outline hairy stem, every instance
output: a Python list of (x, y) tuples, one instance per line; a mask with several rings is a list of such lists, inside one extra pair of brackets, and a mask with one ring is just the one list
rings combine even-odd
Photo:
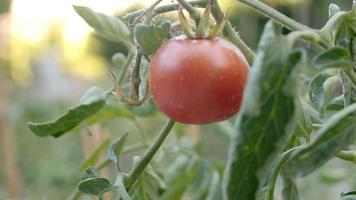
[[(246, 57), (249, 63), (252, 64), (253, 60), (254, 60), (255, 54), (250, 48), (239, 36), (235, 31), (231, 24), (227, 19), (224, 28), (226, 32), (228, 39), (237, 46), (239, 47), (242, 52)], [(212, 0), (212, 14), (217, 22), (221, 16), (224, 16), (224, 14), (221, 9), (219, 5), (217, 0)]]
[(138, 163), (132, 170), (129, 174), (127, 178), (125, 180), (125, 186), (128, 191), (131, 187), (137, 180), (154, 156), (168, 135), (170, 131), (173, 127), (175, 123), (174, 121), (169, 119), (162, 128), (159, 134), (150, 147), (139, 162)]
[(136, 55), (135, 64), (132, 71), (131, 76), (131, 81), (130, 79), (131, 85), (131, 99), (138, 101), (139, 99), (139, 87), (141, 82), (140, 73), (140, 64), (141, 66), (142, 53), (138, 51)]
[(260, 13), (266, 16), (271, 18), (279, 23), (283, 25), (287, 28), (293, 31), (297, 31), (297, 30), (301, 31), (310, 30), (315, 30), (294, 20), (290, 18), (276, 10), (270, 7), (258, 0), (238, 0), (241, 2), (253, 8)]
[[(164, 13), (174, 11), (179, 9), (181, 5), (177, 3), (173, 3), (175, 4), (171, 4), (157, 7), (151, 11), (154, 13), (152, 14), (153, 16)], [(144, 9), (142, 9), (137, 11), (131, 12), (123, 16), (123, 18), (129, 21), (130, 21), (137, 17), (143, 12), (146, 10)], [(207, 3), (206, 1), (198, 0), (196, 1), (190, 1), (189, 3), (191, 6), (204, 8), (205, 7)]]

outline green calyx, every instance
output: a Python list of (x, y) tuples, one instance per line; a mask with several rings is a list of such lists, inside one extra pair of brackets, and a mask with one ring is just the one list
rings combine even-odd
[(184, 14), (182, 9), (179, 10), (178, 14), (180, 25), (182, 29), (182, 30), (187, 37), (193, 39), (206, 39), (213, 38), (219, 35), (221, 32), (225, 24), (225, 17), (222, 15), (219, 19), (214, 22), (216, 23), (212, 23), (211, 14), (211, 1), (209, 0), (209, 1), (204, 11), (200, 17), (199, 16), (199, 20), (195, 20), (194, 24), (190, 22), (192, 20), (187, 19)]

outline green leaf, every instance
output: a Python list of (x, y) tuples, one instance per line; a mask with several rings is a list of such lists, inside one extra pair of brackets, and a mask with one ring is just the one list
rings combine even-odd
[(351, 61), (350, 62), (351, 58), (349, 53), (345, 48), (339, 47), (334, 47), (330, 49), (328, 49), (321, 53), (314, 58), (313, 63), (316, 68), (319, 69), (335, 68), (352, 69), (353, 65)]
[(290, 149), (284, 153), (279, 155), (274, 162), (274, 163), (270, 171), (269, 172), (268, 178), (262, 189), (262, 191), (259, 197), (259, 199), (268, 200), (274, 200), (274, 191), (278, 175), (280, 171), (281, 171), (288, 159), (291, 154), (295, 149)]
[(330, 102), (326, 107), (327, 110), (336, 111), (342, 110), (345, 106), (344, 101), (344, 95), (339, 95), (341, 96), (336, 97), (332, 100)]
[(111, 141), (108, 137), (94, 152), (81, 166), (81, 171), (87, 170), (89, 167), (95, 165), (98, 160), (99, 159), (102, 152), (106, 151), (109, 147)]
[(126, 118), (130, 120), (134, 120), (135, 119), (135, 115), (128, 109), (127, 109), (126, 105), (118, 103), (115, 99), (115, 101), (107, 100), (105, 106), (98, 112), (94, 115), (87, 119), (86, 121), (88, 124), (92, 124), (102, 122), (107, 120), (114, 119), (119, 117), (124, 118)]
[(241, 111), (239, 113), (234, 134), (230, 148), (229, 160), (225, 172), (225, 186), (224, 190), (225, 194), (228, 199), (255, 199), (257, 192), (265, 181), (267, 175), (267, 171), (271, 166), (273, 156), (281, 152), (286, 142), (293, 124), (294, 124), (296, 87), (295, 81), (298, 80), (293, 72), (302, 57), (302, 52), (292, 52), (285, 37), (281, 35), (281, 27), (274, 24), (270, 21), (266, 26), (260, 42), (258, 51), (253, 65), (249, 75), (247, 86), (245, 90)]
[(158, 112), (158, 108), (152, 99), (149, 99), (141, 105), (137, 106), (127, 106), (128, 108), (132, 113), (141, 117), (145, 117), (152, 116), (157, 110)]
[(210, 185), (206, 199), (207, 200), (222, 200), (222, 191), (221, 178), (220, 174), (216, 171), (215, 170), (212, 172), (212, 176), (210, 181)]
[(332, 2), (329, 6), (329, 18), (330, 18), (336, 14), (337, 13), (341, 11), (339, 10), (341, 10), (339, 6), (333, 3)]
[(325, 96), (323, 84), (331, 75), (327, 73), (320, 73), (313, 77), (314, 78), (310, 81), (309, 98), (314, 105), (320, 110), (322, 109), (325, 103)]
[(352, 191), (354, 192), (350, 192), (341, 194), (341, 199), (339, 200), (356, 200), (356, 191)]
[(122, 174), (118, 174), (117, 178), (115, 182), (116, 187), (117, 185), (117, 190), (120, 196), (120, 199), (125, 200), (131, 200), (131, 199), (125, 187)]
[(84, 180), (79, 183), (79, 191), (83, 192), (84, 193), (90, 194), (98, 196), (99, 195), (103, 192), (114, 187), (107, 179), (103, 178), (95, 177), (97, 178), (91, 178)]
[(97, 33), (101, 36), (108, 40), (115, 42), (124, 43), (129, 49), (133, 48), (133, 44), (131, 42), (130, 35), (130, 31), (126, 24), (118, 17), (105, 15), (106, 14), (99, 13), (94, 11), (89, 8), (82, 6), (73, 6), (76, 12), (93, 28), (94, 28)]
[(296, 183), (295, 177), (292, 177), (285, 174), (283, 174), (282, 177), (283, 183), (282, 194), (283, 200), (299, 200), (300, 198), (300, 197)]
[(142, 51), (144, 55), (150, 55), (154, 53), (154, 52), (162, 43), (164, 41), (169, 37), (170, 32), (170, 24), (169, 22), (165, 22), (160, 25), (151, 25), (137, 24), (134, 29), (134, 36)]
[(99, 177), (99, 173), (97, 172), (95, 168), (91, 167), (89, 167), (82, 176), (81, 179), (81, 181), (83, 181), (90, 178), (95, 178)]
[(109, 159), (115, 162), (117, 166), (117, 170), (120, 171), (121, 171), (119, 163), (119, 160), (125, 146), (128, 135), (127, 133), (123, 133), (125, 134), (122, 136), (114, 142), (111, 146), (109, 150), (109, 156), (108, 154)]
[(342, 70), (340, 70), (340, 75), (342, 83), (344, 98), (344, 105), (347, 106), (356, 102), (356, 89), (353, 85), (351, 81), (344, 71)]
[[(77, 126), (86, 119), (94, 115), (104, 107), (105, 103), (104, 95), (104, 91), (97, 87), (93, 87), (88, 90), (81, 99), (81, 103), (78, 105), (71, 108), (64, 114), (57, 119), (53, 121), (41, 123), (34, 123), (32, 122), (28, 123), (29, 128), (31, 129), (33, 133), (40, 137), (51, 136), (55, 137), (59, 137)], [(101, 92), (100, 94), (99, 89)]]
[(335, 114), (315, 133), (316, 137), (312, 142), (306, 145), (302, 148), (294, 152), (287, 164), (288, 174), (294, 174), (304, 176), (312, 172), (321, 166), (326, 162), (333, 157), (340, 151), (345, 148), (353, 142), (356, 138), (355, 129), (356, 131), (356, 104), (354, 104)]

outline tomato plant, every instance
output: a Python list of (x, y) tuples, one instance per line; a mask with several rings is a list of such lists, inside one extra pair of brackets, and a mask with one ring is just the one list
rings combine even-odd
[[(120, 157), (129, 149), (126, 144), (129, 134), (125, 133), (108, 148), (105, 144), (98, 151), (109, 150), (109, 158), (99, 166), (95, 155), (85, 162), (83, 176), (77, 188), (68, 199), (76, 199), (85, 194), (103, 197), (104, 193), (110, 192), (122, 199), (181, 199), (187, 196), (193, 199), (239, 199), (243, 200), (262, 199), (300, 199), (297, 178), (307, 176), (335, 157), (351, 163), (356, 161), (354, 146), (356, 138), (356, 31), (356, 2), (349, 11), (342, 11), (335, 3), (329, 6), (329, 19), (321, 29), (314, 29), (300, 23), (257, 0), (239, 0), (270, 18), (265, 27), (255, 54), (239, 36), (224, 15), (217, 0), (188, 2), (184, 0), (159, 7), (159, 0), (148, 8), (128, 13), (120, 17), (108, 16), (85, 7), (74, 6), (76, 11), (101, 36), (111, 41), (125, 44), (129, 53), (119, 62), (121, 66), (119, 76), (110, 71), (113, 87), (106, 90), (96, 87), (90, 89), (82, 98), (79, 104), (52, 122), (28, 124), (35, 135), (59, 137), (80, 125), (100, 122), (102, 114), (111, 119), (120, 114), (134, 120), (137, 114), (145, 117), (150, 116), (157, 110), (150, 97), (150, 92), (160, 109), (170, 117), (142, 156), (134, 159), (134, 163), (129, 172), (122, 171)], [(199, 152), (199, 145), (189, 145), (180, 143), (185, 140), (177, 136), (178, 146), (164, 149), (162, 155), (153, 158), (174, 126), (175, 120), (186, 123), (210, 123), (228, 118), (239, 110), (236, 119), (224, 122), (222, 129), (230, 142), (227, 162), (215, 162), (204, 159), (204, 155)], [(189, 13), (190, 21), (179, 11), (179, 21), (155, 20), (159, 14), (179, 10), (183, 8)], [(100, 176), (98, 171), (111, 164), (116, 164), (116, 173), (113, 180)], [(354, 199), (354, 191), (346, 191), (339, 196), (341, 200)], [(207, 39), (209, 35), (205, 28), (210, 27), (219, 36)], [(183, 33), (196, 39), (176, 37)], [(282, 27), (291, 30), (288, 34), (282, 34)], [(165, 155), (175, 155), (173, 160), (166, 159)], [(214, 17), (215, 25), (210, 24), (210, 15)], [(131, 72), (129, 81), (125, 81), (127, 72)], [(282, 184), (280, 193), (274, 188)], [(202, 15), (198, 8), (206, 8)], [(120, 109), (125, 111), (112, 112)]]

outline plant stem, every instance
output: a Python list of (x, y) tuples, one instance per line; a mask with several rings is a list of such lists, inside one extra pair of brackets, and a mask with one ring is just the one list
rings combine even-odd
[(118, 80), (119, 84), (121, 84), (122, 83), (124, 79), (129, 65), (130, 65), (134, 55), (134, 53), (130, 51), (129, 52), (126, 59), (124, 64), (123, 65), (119, 75)]
[[(164, 13), (174, 11), (179, 9), (181, 5), (177, 3), (173, 4), (171, 4), (157, 7), (151, 12), (153, 12), (153, 16)], [(129, 21), (137, 17), (147, 9), (140, 9), (142, 10), (135, 11), (127, 14), (123, 16), (123, 18)], [(205, 7), (207, 3), (206, 1), (198, 0), (197, 1), (193, 1), (189, 2), (191, 6), (198, 7), (204, 8)]]
[(352, 162), (356, 164), (356, 151), (340, 151), (337, 155), (337, 157), (343, 160)]
[(131, 85), (131, 99), (138, 101), (139, 99), (139, 87), (141, 82), (140, 73), (140, 68), (142, 56), (142, 53), (138, 50), (136, 54), (135, 64), (132, 70), (131, 77), (131, 81), (130, 79)]
[(147, 166), (166, 138), (171, 130), (175, 123), (173, 120), (169, 119), (162, 128), (159, 134), (154, 141), (150, 147), (139, 162), (138, 163), (132, 170), (125, 181), (125, 186), (127, 190), (129, 190), (139, 177)]
[(140, 15), (136, 17), (133, 23), (134, 25), (145, 15), (151, 11), (155, 9), (154, 8), (163, 0), (156, 0), (149, 8), (140, 13)]
[(197, 23), (195, 24), (199, 24), (200, 18), (200, 14), (198, 10), (193, 6), (191, 5), (193, 4), (186, 2), (188, 1), (182, 0), (177, 0), (181, 6), (185, 8), (188, 12), (191, 18), (192, 19)]
[[(249, 63), (252, 64), (253, 60), (254, 60), (255, 54), (250, 48), (239, 36), (235, 31), (231, 24), (228, 20), (226, 20), (225, 27), (224, 26), (227, 36), (232, 43), (239, 47), (242, 52), (246, 57)], [(218, 0), (212, 0), (212, 14), (217, 22), (221, 16), (224, 16), (224, 14), (221, 9), (217, 1)]]
[(260, 0), (238, 0), (241, 2), (253, 8), (257, 11), (264, 15), (273, 19), (287, 28), (293, 31), (297, 31), (297, 30), (301, 31), (310, 30), (315, 30), (294, 20), (290, 18), (276, 10), (259, 1)]
[[(144, 144), (138, 143), (140, 144), (134, 144), (126, 147), (123, 151), (123, 153), (130, 153), (141, 149), (146, 147), (146, 145)], [(82, 194), (79, 190), (77, 186), (73, 191), (67, 198), (66, 200), (75, 200), (79, 198)], [(112, 162), (111, 161), (111, 160), (107, 158), (108, 159), (106, 159), (97, 165), (96, 169), (99, 171), (105, 167)]]

